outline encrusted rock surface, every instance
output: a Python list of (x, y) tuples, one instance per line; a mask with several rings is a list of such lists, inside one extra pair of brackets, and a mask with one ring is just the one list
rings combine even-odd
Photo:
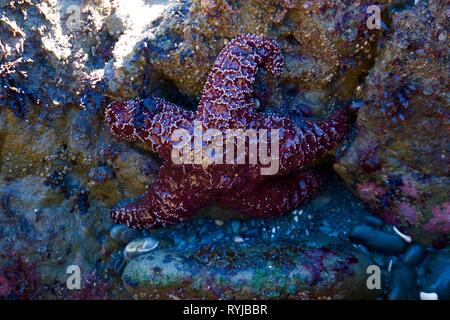
[[(242, 33), (252, 33), (267, 36), (277, 40), (282, 49), (287, 65), (281, 77), (276, 80), (265, 79), (263, 87), (259, 86), (261, 105), (267, 109), (272, 108), (279, 112), (296, 115), (305, 113), (329, 111), (330, 106), (334, 103), (351, 97), (358, 84), (358, 78), (367, 71), (372, 62), (377, 38), (381, 32), (377, 30), (369, 30), (366, 26), (368, 1), (306, 1), (302, 0), (274, 1), (257, 0), (253, 1), (198, 0), (173, 2), (160, 20), (156, 20), (141, 36), (142, 40), (138, 43), (133, 51), (113, 51), (113, 63), (108, 64), (105, 72), (109, 75), (108, 87), (112, 94), (121, 97), (135, 95), (140, 86), (147, 86), (159, 95), (173, 100), (198, 97), (216, 56), (228, 41)], [(167, 92), (167, 84), (173, 87), (172, 92)], [(148, 72), (144, 78), (144, 70)]]
[[(127, 243), (150, 234), (114, 230), (108, 215), (109, 208), (120, 200), (142, 194), (158, 170), (159, 160), (142, 144), (120, 142), (109, 135), (104, 124), (103, 112), (110, 99), (123, 99), (151, 93), (184, 106), (195, 106), (214, 59), (225, 43), (240, 33), (251, 32), (273, 38), (280, 44), (288, 66), (278, 80), (269, 79), (262, 71), (255, 89), (261, 110), (276, 112), (296, 119), (329, 113), (336, 105), (363, 101), (355, 129), (347, 144), (338, 151), (335, 169), (356, 195), (389, 222), (396, 224), (416, 242), (433, 243), (435, 249), (426, 248), (425, 257), (438, 255), (447, 248), (450, 222), (448, 151), (448, 4), (441, 0), (419, 1), (378, 1), (382, 10), (383, 30), (368, 30), (366, 26), (368, 0), (311, 1), (139, 0), (130, 1), (88, 0), (80, 8), (80, 24), (74, 28), (70, 6), (81, 4), (74, 0), (22, 0), (0, 2), (0, 298), (130, 298), (122, 286), (121, 276), (125, 266), (123, 251)], [(191, 257), (217, 240), (227, 239), (231, 249), (246, 255), (262, 266), (268, 261), (258, 258), (269, 247), (299, 263), (297, 267), (281, 263), (276, 270), (305, 270), (300, 258), (314, 250), (301, 238), (322, 233), (332, 238), (331, 267), (348, 256), (348, 245), (335, 246), (339, 238), (346, 239), (351, 229), (364, 222), (364, 206), (334, 177), (325, 192), (293, 214), (278, 219), (223, 222), (230, 214), (220, 208), (202, 210), (204, 216), (212, 216), (219, 220), (199, 219), (179, 228), (157, 231), (158, 248), (148, 254), (160, 257), (173, 253), (194, 269), (201, 267), (214, 280), (214, 272), (205, 270), (207, 263), (195, 261)], [(279, 288), (264, 295), (265, 283), (246, 281), (248, 288), (263, 297), (343, 297), (358, 294), (345, 289), (334, 291), (332, 283), (362, 282), (360, 268), (350, 277), (348, 265), (343, 272), (333, 271), (334, 279), (319, 275), (322, 291), (301, 293), (299, 289)], [(419, 289), (446, 291), (448, 272), (440, 259), (424, 261), (428, 273)], [(132, 260), (124, 276), (127, 287), (135, 296), (153, 297), (152, 284), (141, 281), (142, 292), (129, 286), (130, 270), (138, 266), (139, 257)], [(80, 265), (82, 276), (82, 290), (66, 290), (67, 266)], [(358, 249), (382, 267), (384, 278), (389, 279), (387, 269), (397, 258), (367, 251), (364, 246), (358, 245)], [(393, 234), (392, 228), (372, 220), (372, 228)], [(297, 272), (299, 282), (311, 287), (311, 279)], [(379, 295), (388, 297), (388, 284)], [(265, 279), (277, 279), (274, 274), (265, 273)], [(200, 290), (191, 293), (209, 296), (208, 292)], [(225, 227), (222, 231), (212, 228), (211, 224)], [(274, 240), (267, 248), (261, 245)]]
[(357, 96), (367, 103), (359, 112), (356, 138), (338, 159), (335, 169), (355, 191), (373, 210), (378, 212), (389, 222), (400, 226), (416, 240), (427, 244), (438, 237), (450, 234), (450, 218), (449, 139), (448, 130), (449, 108), (449, 70), (448, 18), (445, 1), (429, 1), (429, 5), (421, 0), (418, 5), (393, 13), (390, 29), (374, 65)]
[[(104, 29), (106, 20), (113, 6), (109, 1), (87, 1), (80, 10), (81, 23), (79, 29), (70, 30), (66, 22), (70, 15), (66, 13), (70, 5), (80, 5), (75, 1), (24, 1), (4, 1), (0, 5), (0, 57), (1, 61), (0, 118), (0, 244), (1, 298), (103, 298), (121, 296), (120, 281), (110, 278), (107, 271), (112, 252), (117, 249), (117, 244), (108, 237), (110, 222), (108, 215), (108, 207), (124, 196), (143, 192), (152, 178), (152, 171), (157, 165), (138, 151), (112, 141), (103, 126), (100, 107), (108, 101), (102, 90), (102, 69), (110, 54), (114, 41)], [(67, 269), (68, 265), (79, 265), (83, 282), (81, 290), (66, 290)]]
[(123, 274), (124, 283), (135, 298), (156, 299), (307, 299), (367, 298), (373, 297), (374, 292), (367, 289), (365, 271), (371, 261), (361, 253), (332, 239), (320, 238), (316, 240), (312, 237), (307, 239), (290, 242), (261, 242), (257, 240), (243, 244), (225, 245), (218, 243), (208, 244), (193, 252), (188, 250), (178, 251), (172, 249), (158, 250), (132, 260), (126, 267)]

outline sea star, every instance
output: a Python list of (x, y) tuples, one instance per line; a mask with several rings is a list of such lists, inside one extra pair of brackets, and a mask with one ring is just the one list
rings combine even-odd
[[(257, 70), (260, 65), (272, 76), (279, 76), (284, 64), (280, 48), (273, 40), (249, 34), (238, 37), (228, 43), (219, 55), (206, 83), (200, 103), (196, 112), (186, 110), (159, 98), (149, 97), (142, 99), (138, 98), (123, 102), (113, 102), (107, 107), (105, 117), (111, 133), (122, 140), (147, 142), (164, 161), (156, 180), (142, 197), (121, 202), (111, 209), (112, 220), (117, 223), (124, 223), (133, 228), (154, 228), (178, 223), (190, 217), (201, 207), (213, 202), (237, 210), (246, 215), (254, 217), (279, 216), (297, 207), (303, 202), (311, 198), (320, 188), (323, 180), (321, 174), (311, 170), (300, 171), (307, 164), (319, 158), (336, 146), (347, 135), (354, 110), (350, 107), (342, 108), (325, 120), (313, 122), (307, 121), (300, 127), (294, 124), (289, 118), (255, 112), (253, 89)], [(176, 129), (185, 129), (192, 134), (196, 120), (204, 130), (212, 128), (224, 132), (228, 129), (279, 129), (279, 171), (271, 176), (261, 174), (262, 164), (213, 164), (207, 165), (188, 163), (176, 164), (172, 161), (171, 154), (173, 147), (172, 135)], [(246, 156), (250, 150), (246, 144)]]

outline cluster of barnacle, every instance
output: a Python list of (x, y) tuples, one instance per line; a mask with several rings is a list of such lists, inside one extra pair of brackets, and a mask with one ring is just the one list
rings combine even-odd
[(386, 77), (390, 79), (391, 87), (387, 87), (385, 83), (382, 82), (382, 77), (378, 77), (375, 82), (376, 97), (373, 98), (371, 102), (373, 102), (380, 107), (380, 112), (392, 118), (390, 119), (395, 123), (406, 119), (406, 113), (409, 107), (411, 99), (418, 89), (418, 85), (411, 81), (403, 82), (401, 77), (393, 72), (389, 72)]
[[(76, 183), (72, 183), (71, 179), (68, 175), (71, 169), (76, 163), (76, 156), (68, 151), (67, 145), (62, 145), (54, 154), (46, 157), (42, 160), (50, 163), (46, 168), (47, 175), (44, 181), (44, 184), (54, 189), (59, 189), (64, 193), (64, 197), (67, 199), (74, 196), (74, 205), (71, 211), (72, 212), (76, 210), (82, 214), (86, 214), (90, 206), (89, 201), (89, 192), (87, 191)], [(52, 166), (57, 167), (53, 171), (49, 170)]]
[(15, 153), (8, 151), (3, 159), (2, 166), (2, 171), (6, 180), (9, 181), (14, 179), (20, 176), (26, 175), (33, 172), (34, 162), (35, 161), (31, 160), (25, 164), (21, 162), (21, 154)]
[(49, 174), (46, 178), (44, 182), (45, 186), (49, 186), (53, 189), (55, 189), (59, 187), (62, 187), (64, 180), (64, 179), (66, 172), (65, 168), (61, 170), (54, 170), (53, 173)]
[(105, 95), (106, 89), (106, 84), (102, 73), (92, 73), (89, 77), (83, 84), (83, 90), (81, 94), (80, 102), (80, 106), (84, 109), (96, 114), (102, 105), (107, 104), (109, 101)]
[[(383, 99), (381, 103), (381, 111), (391, 116), (394, 123), (398, 121), (398, 120), (403, 121), (406, 119), (405, 114), (409, 106), (409, 102), (412, 96), (417, 90), (417, 86), (412, 83), (407, 83), (396, 88), (390, 95), (391, 95), (390, 99)], [(389, 98), (389, 93), (385, 91), (384, 98)]]
[(103, 183), (108, 180), (114, 177), (114, 173), (113, 169), (110, 164), (104, 161), (99, 161), (98, 165), (90, 170), (88, 175), (90, 179), (88, 186), (94, 186), (94, 185)]
[[(61, 145), (63, 146), (59, 147), (55, 154), (47, 156), (41, 161), (49, 163), (45, 167), (46, 177), (44, 181), (44, 184), (54, 189), (60, 188), (64, 190), (64, 179), (69, 170), (68, 162), (72, 166), (75, 162), (75, 156), (69, 153), (66, 145)], [(51, 170), (52, 167), (55, 162), (59, 164), (57, 169)], [(45, 176), (42, 172), (40, 176)]]
[(0, 106), (8, 106), (18, 118), (24, 119), (28, 112), (28, 105), (32, 102), (36, 102), (32, 94), (28, 92), (19, 85), (16, 80), (18, 76), (23, 79), (27, 78), (26, 72), (18, 70), (18, 66), (23, 62), (23, 58), (19, 58), (11, 62), (2, 62), (0, 65)]

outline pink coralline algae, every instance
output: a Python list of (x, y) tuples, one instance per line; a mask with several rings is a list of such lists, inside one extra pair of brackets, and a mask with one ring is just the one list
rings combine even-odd
[(450, 234), (450, 202), (446, 202), (440, 206), (436, 207), (432, 209), (433, 217), (425, 224), (424, 229), (430, 232), (440, 232), (446, 234)]
[(418, 215), (417, 211), (416, 211), (415, 207), (409, 204), (401, 203), (398, 207), (400, 211), (405, 219), (412, 223), (414, 223), (417, 221)]
[(410, 181), (404, 178), (403, 180), (403, 184), (401, 187), (402, 192), (407, 195), (413, 198), (416, 198), (418, 195), (418, 191), (414, 184)]
[(382, 187), (377, 186), (377, 184), (372, 182), (367, 182), (369, 183), (358, 183), (357, 186), (357, 191), (360, 198), (365, 201), (370, 202), (379, 200), (386, 192)]
[[(165, 161), (155, 182), (143, 196), (121, 202), (111, 209), (112, 220), (117, 223), (123, 223), (135, 228), (154, 228), (178, 223), (190, 217), (201, 207), (214, 202), (253, 217), (270, 217), (282, 215), (313, 196), (322, 184), (321, 174), (311, 170), (301, 171), (305, 166), (327, 153), (346, 137), (355, 110), (351, 107), (342, 108), (325, 120), (312, 122), (307, 120), (300, 128), (288, 118), (269, 114), (256, 113), (255, 109), (253, 87), (257, 70), (261, 65), (272, 77), (280, 74), (284, 64), (280, 49), (274, 41), (263, 37), (247, 34), (238, 37), (228, 43), (218, 56), (204, 88), (202, 97), (196, 112), (188, 111), (161, 99), (152, 97), (112, 103), (107, 107), (105, 117), (111, 133), (118, 138), (149, 143), (154, 151)], [(200, 123), (201, 130), (214, 129), (224, 133), (230, 129), (265, 129), (269, 132), (273, 129), (279, 129), (279, 170), (273, 175), (263, 175), (260, 170), (265, 167), (260, 164), (215, 163), (208, 165), (187, 163), (177, 164), (172, 161), (171, 155), (173, 143), (171, 138), (176, 129), (183, 129), (192, 134), (196, 128), (194, 122)], [(249, 148), (246, 144), (245, 153), (249, 156)]]

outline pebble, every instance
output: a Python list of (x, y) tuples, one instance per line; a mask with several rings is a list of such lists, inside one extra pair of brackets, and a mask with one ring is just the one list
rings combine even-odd
[(188, 242), (184, 240), (180, 240), (180, 241), (175, 243), (175, 248), (178, 250), (183, 250), (188, 246)]
[(159, 242), (153, 238), (151, 237), (145, 237), (147, 238), (143, 238), (134, 240), (127, 245), (124, 250), (124, 257), (126, 260), (130, 260), (136, 257), (147, 253), (153, 250), (158, 247)]
[(415, 269), (411, 267), (402, 264), (398, 264), (393, 271), (391, 285), (391, 290), (389, 294), (389, 300), (416, 300), (420, 297), (416, 286), (416, 281), (417, 275)]
[(237, 243), (241, 243), (245, 241), (244, 240), (241, 236), (236, 236), (238, 235), (234, 236), (233, 241)]
[(395, 264), (397, 263), (397, 259), (395, 256), (390, 258), (389, 257), (387, 271), (390, 272), (391, 272), (394, 265)]
[(425, 266), (427, 273), (423, 286), (421, 288), (421, 292), (428, 293), (436, 293), (439, 300), (444, 300), (450, 299), (450, 253), (442, 253), (438, 254), (428, 261)]
[(198, 242), (198, 237), (194, 234), (189, 234), (191, 235), (187, 236), (187, 242), (190, 243), (194, 243)]
[(364, 246), (360, 244), (358, 245), (357, 246), (357, 247), (361, 252), (367, 256), (371, 256), (371, 254), (369, 250)]
[(118, 224), (113, 226), (110, 230), (110, 237), (116, 241), (120, 243), (127, 243), (141, 236), (142, 234), (139, 230), (133, 229), (130, 228), (125, 225), (118, 225)]
[(394, 226), (393, 229), (394, 232), (406, 242), (409, 243), (413, 242), (412, 241), (412, 237), (408, 235), (403, 233)]
[(315, 208), (322, 208), (326, 206), (331, 200), (331, 197), (323, 196), (319, 196), (315, 198), (311, 202)]
[(211, 229), (211, 227), (210, 223), (206, 222), (204, 223), (202, 223), (199, 231), (199, 234), (202, 235), (210, 233)]
[(403, 239), (396, 235), (372, 229), (371, 227), (364, 225), (359, 225), (354, 228), (351, 233), (349, 237), (351, 241), (355, 243), (362, 244), (372, 251), (385, 254), (398, 254), (403, 253), (406, 249), (406, 244)]
[(384, 224), (384, 222), (379, 218), (375, 216), (371, 215), (367, 215), (363, 217), (363, 222), (366, 223), (366, 224), (376, 228), (382, 227)]
[(405, 265), (412, 266), (416, 266), (422, 262), (425, 255), (425, 249), (419, 244), (414, 244), (410, 246), (409, 246), (405, 253), (404, 252), (403, 258), (402, 260)]
[(81, 184), (79, 180), (76, 176), (76, 175), (72, 173), (68, 173), (68, 174), (64, 176), (64, 178), (63, 182), (65, 187), (69, 189), (74, 189), (79, 188)]
[(141, 299), (202, 299), (310, 299), (320, 297), (340, 297), (344, 299), (364, 299), (373, 298), (379, 294), (372, 290), (367, 290), (366, 282), (367, 278), (366, 269), (371, 260), (360, 254), (348, 243), (341, 243), (336, 251), (327, 249), (332, 238), (323, 237), (313, 240), (306, 238), (289, 241), (268, 241), (254, 240), (248, 246), (243, 243), (230, 243), (222, 240), (215, 245), (205, 244), (194, 249), (181, 251), (168, 247), (152, 251), (141, 258), (130, 260), (122, 274), (123, 284), (130, 294)]
[(123, 256), (122, 251), (118, 250), (115, 252), (113, 252), (108, 260), (106, 266), (106, 270), (107, 268), (108, 272), (114, 275), (120, 276), (126, 264), (123, 258)]
[(208, 233), (203, 235), (202, 236), (200, 239), (200, 244), (212, 243), (214, 239), (214, 235), (212, 233)]
[(241, 225), (239, 221), (235, 220), (234, 219), (231, 223), (231, 227), (233, 232), (234, 233), (236, 234), (240, 232), (240, 225)]
[(420, 292), (420, 299), (423, 300), (438, 300), (438, 295), (436, 293), (432, 293)]
[(327, 235), (333, 232), (332, 228), (328, 226), (321, 226), (320, 228), (319, 226), (319, 231), (326, 235)]
[(244, 232), (245, 237), (251, 238), (255, 238), (259, 236), (259, 230), (257, 229), (248, 229), (248, 230)]
[(216, 231), (218, 232), (214, 232), (213, 235), (213, 236), (215, 240), (219, 240), (225, 237), (225, 236), (224, 232), (220, 231)]
[(386, 265), (386, 261), (384, 257), (383, 256), (378, 254), (374, 254), (372, 257), (373, 261), (378, 265), (381, 267), (384, 267)]
[(214, 241), (222, 239), (225, 235), (224, 234), (222, 231), (218, 231), (216, 232), (212, 232), (203, 236), (202, 237), (200, 241), (201, 244), (204, 244), (213, 243)]

